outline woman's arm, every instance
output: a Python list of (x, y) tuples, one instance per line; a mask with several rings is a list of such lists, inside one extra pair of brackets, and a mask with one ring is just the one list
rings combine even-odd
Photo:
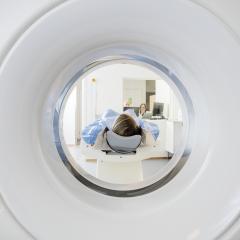
[(107, 109), (102, 115), (100, 119), (97, 120), (83, 129), (82, 133), (82, 137), (85, 142), (92, 145), (95, 144), (97, 138), (99, 133), (107, 127), (110, 130), (116, 118), (116, 117), (120, 114), (110, 109)]
[(141, 118), (140, 121), (140, 127), (145, 130), (151, 132), (151, 133), (155, 140), (157, 140), (158, 137), (160, 133), (158, 125), (154, 123), (142, 120)]
[(105, 130), (106, 126), (105, 122), (100, 119), (97, 120), (83, 129), (82, 133), (82, 137), (84, 141), (88, 144), (92, 144), (91, 145), (95, 144), (98, 135), (104, 128)]

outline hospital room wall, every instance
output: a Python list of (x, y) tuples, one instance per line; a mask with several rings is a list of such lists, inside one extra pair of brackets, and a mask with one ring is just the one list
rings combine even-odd
[[(123, 108), (124, 96), (124, 79), (133, 80), (131, 81), (138, 80), (155, 79), (159, 78), (159, 76), (147, 69), (136, 65), (130, 64), (113, 64), (98, 69), (90, 74), (83, 80), (87, 85), (91, 85), (86, 91), (88, 91), (88, 94), (83, 102), (87, 102), (88, 110), (86, 110), (87, 116), (83, 116), (83, 127), (87, 124), (94, 120), (93, 116), (98, 117), (107, 109), (112, 109), (118, 112), (121, 112)], [(93, 78), (95, 81), (95, 90), (91, 82)], [(93, 97), (92, 91), (94, 90), (96, 95)], [(136, 88), (139, 81), (136, 81)], [(144, 91), (146, 91), (146, 87), (144, 87)]]
[(128, 102), (129, 99), (131, 99), (131, 106), (135, 107), (139, 107), (141, 103), (146, 103), (146, 80), (142, 81), (144, 80), (136, 81), (135, 79), (123, 79), (123, 99), (124, 103)]
[[(123, 108), (124, 96), (123, 92), (124, 88), (123, 83), (125, 79), (132, 81), (139, 80), (143, 80), (143, 82), (147, 82), (144, 80), (155, 79), (159, 79), (159, 76), (147, 69), (138, 66), (126, 64), (115, 64), (100, 68), (96, 70), (89, 74), (86, 78), (82, 80), (82, 95), (79, 100), (76, 97), (76, 89), (71, 93), (68, 100), (66, 104), (66, 109), (63, 117), (64, 131), (64, 136), (66, 144), (70, 145), (75, 144), (76, 138), (80, 138), (80, 132), (75, 130), (78, 129), (77, 124), (80, 124), (82, 129), (88, 124), (92, 122), (104, 112), (105, 110), (110, 108), (118, 112), (121, 112)], [(76, 101), (78, 101), (78, 108), (80, 108), (81, 116), (81, 122), (76, 122), (75, 114), (77, 105), (76, 106)], [(142, 86), (139, 82), (141, 81), (136, 81), (136, 88), (138, 83)], [(144, 89), (146, 92), (146, 85)]]
[(108, 67), (97, 70), (96, 73), (93, 73), (96, 79), (96, 117), (100, 116), (107, 109), (112, 109), (118, 112), (122, 111), (122, 100), (123, 102), (122, 94), (123, 84), (121, 76), (116, 72), (116, 68), (112, 67), (113, 66), (108, 66)]
[(178, 100), (176, 96), (173, 91), (166, 82), (167, 81), (162, 80), (158, 80), (157, 82), (156, 80), (156, 96), (155, 98), (156, 102), (166, 103), (167, 107), (164, 111), (166, 113), (163, 115), (168, 116), (169, 121), (170, 120), (179, 121), (182, 121), (182, 117), (181, 108)]

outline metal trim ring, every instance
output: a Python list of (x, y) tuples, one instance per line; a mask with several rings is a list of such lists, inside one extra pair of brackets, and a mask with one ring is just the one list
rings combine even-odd
[[(104, 57), (100, 59), (91, 62), (85, 67), (78, 71), (68, 82), (63, 89), (56, 103), (53, 116), (53, 128), (54, 142), (61, 160), (74, 177), (89, 188), (106, 195), (117, 197), (133, 197), (149, 193), (163, 186), (175, 177), (185, 164), (191, 152), (191, 139), (193, 138), (194, 110), (191, 99), (185, 87), (176, 75), (165, 66), (147, 57), (135, 55), (122, 54), (122, 55)], [(186, 122), (184, 122), (185, 128), (184, 140), (176, 154), (174, 154), (173, 159), (175, 158), (176, 164), (164, 175), (159, 176), (157, 173), (153, 178), (148, 179), (136, 184), (114, 184), (102, 181), (91, 175), (83, 169), (75, 164), (73, 162), (63, 140), (61, 125), (61, 117), (62, 111), (66, 97), (70, 89), (73, 87), (74, 83), (89, 72), (94, 70), (100, 66), (112, 64), (118, 62), (126, 62), (145, 66), (159, 74), (163, 75), (170, 84), (175, 86), (183, 101), (184, 106), (181, 104), (185, 112)]]

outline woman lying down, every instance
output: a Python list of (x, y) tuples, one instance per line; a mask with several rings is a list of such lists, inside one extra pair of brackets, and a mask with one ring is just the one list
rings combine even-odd
[[(149, 122), (143, 120), (138, 118), (135, 113), (132, 109), (129, 109), (124, 112), (120, 114), (112, 110), (108, 110), (101, 116), (102, 117), (83, 129), (82, 134), (82, 138), (86, 144), (92, 145), (95, 149), (104, 150), (109, 150), (109, 145), (106, 140), (106, 132), (110, 131), (119, 136), (124, 137), (128, 137), (137, 135), (141, 135), (141, 140), (142, 144), (150, 144), (155, 141), (156, 141), (159, 135), (159, 129), (157, 125), (153, 123)], [(123, 139), (128, 139), (126, 138), (120, 138)]]

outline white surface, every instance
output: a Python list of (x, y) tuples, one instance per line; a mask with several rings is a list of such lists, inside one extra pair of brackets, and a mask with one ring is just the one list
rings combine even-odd
[(29, 233), (18, 223), (14, 217), (9, 211), (6, 207), (1, 198), (1, 195), (0, 197), (0, 239), (7, 240), (31, 240), (33, 239)]
[[(0, 141), (5, 143), (1, 148), (0, 191), (17, 219), (38, 239), (79, 239), (79, 234), (86, 239), (126, 239), (126, 232), (129, 238), (148, 239), (185, 240), (210, 239), (216, 238), (231, 225), (239, 214), (239, 172), (238, 149), (239, 115), (236, 111), (239, 100), (238, 65), (240, 61), (239, 44), (219, 21), (200, 7), (193, 5), (187, 1), (154, 1), (150, 3), (145, 1), (93, 2), (74, 2), (69, 1), (68, 6), (55, 12), (36, 26), (37, 31), (33, 31), (21, 41), (1, 67), (1, 78), (0, 101), (2, 105), (6, 99), (11, 99), (7, 107), (0, 106), (2, 128)], [(73, 57), (85, 50), (107, 43), (122, 41), (132, 41), (136, 39), (157, 46), (176, 57), (180, 61), (173, 67), (184, 80), (194, 97), (195, 104), (198, 105), (199, 94), (207, 104), (210, 115), (207, 114), (210, 127), (206, 141), (208, 152), (203, 153), (204, 147), (198, 145), (194, 149), (187, 165), (173, 181), (160, 190), (148, 195), (131, 199), (115, 199), (94, 193), (82, 186), (71, 177), (58, 161), (51, 162), (39, 147), (41, 143), (37, 129), (41, 106), (49, 87), (59, 72)], [(15, 18), (14, 25), (6, 21), (13, 20), (14, 12), (6, 13), (1, 23), (7, 31), (3, 34), (1, 49), (3, 53), (15, 38), (13, 35), (31, 20), (32, 9), (24, 10), (20, 4), (14, 6), (15, 12), (27, 12), (22, 22)], [(212, 7), (239, 35), (239, 1), (205, 1), (207, 7)], [(234, 225), (231, 232), (227, 232), (224, 239), (239, 239), (239, 225)], [(226, 98), (228, 106), (226, 114), (233, 117), (228, 119), (222, 118), (222, 109), (215, 106), (224, 106)], [(35, 2), (25, 1), (25, 6), (37, 6)], [(87, 9), (91, 9), (91, 17), (85, 15)], [(11, 8), (10, 2), (3, 2), (4, 6)], [(189, 79), (188, 68), (195, 77)], [(101, 230), (108, 224), (108, 232)], [(59, 174), (62, 178), (55, 177), (54, 172)], [(72, 29), (67, 35), (65, 29)], [(10, 170), (15, 181), (8, 174)], [(13, 96), (11, 89), (17, 90)], [(33, 65), (37, 58), (38, 66)], [(88, 231), (94, 225), (94, 231)], [(181, 64), (188, 67), (181, 69)], [(46, 6), (51, 2), (45, 0)], [(81, 34), (77, 34), (77, 30), (81, 30)], [(201, 129), (207, 130), (203, 124)], [(123, 231), (119, 232), (120, 224)], [(35, 49), (34, 54), (29, 49)], [(68, 51), (63, 47), (69, 47)]]
[(63, 131), (64, 139), (66, 144), (75, 144), (75, 135), (76, 123), (76, 119), (75, 115), (76, 113), (76, 109), (77, 91), (76, 93), (77, 88), (75, 87), (72, 91), (67, 101), (64, 109), (63, 120)]
[[(146, 119), (145, 121), (151, 122), (157, 124), (158, 128), (159, 128), (159, 132), (158, 143), (163, 150), (166, 151), (166, 136), (167, 132), (166, 131), (167, 127), (166, 125), (168, 120), (164, 119), (158, 120), (152, 120)], [(166, 154), (166, 152), (164, 156), (168, 156)]]
[(166, 140), (165, 149), (170, 153), (175, 153), (175, 152), (179, 146), (182, 140), (183, 136), (183, 123), (181, 122), (171, 121), (167, 121), (166, 124)]
[(97, 178), (98, 178), (104, 181), (117, 184), (125, 184), (138, 183), (138, 182), (143, 180), (143, 174), (142, 163), (141, 161), (121, 162), (115, 162), (101, 161), (100, 158), (97, 162)]
[[(86, 171), (91, 174), (91, 175), (96, 176), (97, 161), (86, 161), (86, 159), (82, 153), (81, 154), (81, 150), (79, 146), (69, 146), (68, 148), (72, 156), (75, 160), (79, 166), (80, 166)], [(151, 160), (147, 159), (149, 160), (143, 160), (142, 162), (143, 174), (143, 178), (145, 179), (150, 177), (167, 164), (168, 160), (164, 159), (157, 159)]]
[(156, 96), (155, 98), (156, 102), (165, 103), (169, 104), (170, 94), (170, 89), (168, 85), (165, 81), (161, 80), (160, 81), (156, 81)]
[(31, 24), (48, 11), (65, 1), (63, 0), (44, 0), (38, 1), (22, 0), (20, 5), (16, 0), (1, 0), (0, 14), (1, 18), (0, 25), (0, 61), (2, 62), (3, 59), (12, 46), (19, 37)]
[(143, 103), (146, 103), (146, 80), (142, 80), (136, 79), (135, 80), (129, 79), (123, 79), (123, 98), (124, 102), (126, 102), (130, 99), (132, 99), (132, 103), (131, 106), (134, 107), (141, 107), (139, 106)]

